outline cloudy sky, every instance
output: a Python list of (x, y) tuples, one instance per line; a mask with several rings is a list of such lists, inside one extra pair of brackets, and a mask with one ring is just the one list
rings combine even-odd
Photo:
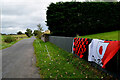
[[(0, 4), (1, 6), (1, 16), (2, 28), (1, 26), (2, 31), (0, 32), (9, 34), (13, 33), (17, 33), (19, 31), (25, 32), (27, 28), (29, 28), (33, 30), (36, 30), (37, 29), (37, 25), (40, 24), (41, 24), (44, 30), (44, 31), (48, 29), (48, 27), (47, 27), (45, 22), (46, 20), (46, 12), (47, 8), (51, 2), (56, 3), (54, 2), (64, 1), (62, 2), (69, 1), (73, 1), (71, 0), (1, 0)], [(78, 1), (86, 1), (84, 0), (75, 0)]]
[[(46, 30), (49, 28), (46, 25), (45, 20), (46, 22), (46, 12), (47, 8), (51, 2), (55, 2), (54, 3), (59, 1), (61, 0), (2, 0), (1, 4), (2, 8), (2, 15), (1, 13), (2, 17), (1, 15), (2, 19), (2, 31), (0, 32), (9, 34), (12, 33), (17, 33), (19, 31), (25, 32), (27, 28), (29, 28), (33, 30), (37, 29), (37, 24), (41, 24), (44, 30)], [(66, 1), (71, 1), (69, 0), (63, 0)]]

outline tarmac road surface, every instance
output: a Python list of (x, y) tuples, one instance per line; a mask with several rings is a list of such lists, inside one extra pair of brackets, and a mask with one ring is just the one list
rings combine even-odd
[(34, 53), (33, 42), (35, 39), (35, 37), (32, 37), (28, 39), (24, 39), (20, 41), (8, 48), (2, 50), (2, 78), (40, 78), (40, 75), (38, 74), (38, 70), (35, 65), (36, 63), (36, 61)]

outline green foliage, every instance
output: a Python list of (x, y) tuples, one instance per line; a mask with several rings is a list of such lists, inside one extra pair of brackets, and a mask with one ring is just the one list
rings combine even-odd
[(7, 35), (5, 34), (0, 34), (3, 35)]
[(34, 30), (33, 34), (36, 36), (38, 35), (38, 30)]
[(42, 28), (41, 24), (38, 24), (37, 26), (39, 31), (42, 32), (43, 30), (43, 26)]
[(41, 31), (38, 31), (37, 36), (37, 38), (41, 39), (42, 33)]
[(16, 33), (19, 35), (24, 34), (20, 31)]
[(52, 33), (52, 35), (59, 36), (76, 36), (76, 34), (83, 35), (85, 35), (99, 33), (111, 31), (118, 30), (118, 29), (120, 25), (119, 21), (120, 19), (120, 2), (110, 2), (112, 3), (106, 2), (58, 2), (56, 3), (51, 3), (48, 8), (47, 13), (47, 26), (49, 26), (49, 29)]
[(40, 39), (41, 39), (43, 28), (40, 23), (39, 25), (38, 23), (37, 28), (38, 26), (38, 33), (37, 37)]
[(27, 28), (25, 34), (29, 37), (33, 36), (32, 35), (32, 30)]
[(4, 42), (9, 43), (14, 42), (12, 41), (16, 41), (16, 39), (14, 37), (8, 36), (6, 38), (5, 36)]

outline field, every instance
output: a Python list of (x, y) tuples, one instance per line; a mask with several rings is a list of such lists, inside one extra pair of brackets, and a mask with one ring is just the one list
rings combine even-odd
[(39, 39), (36, 39), (33, 44), (35, 51), (35, 53), (37, 61), (36, 65), (39, 69), (41, 78), (56, 78), (54, 79), (61, 78), (86, 78), (90, 79), (88, 78), (102, 79), (104, 78), (106, 80), (106, 79), (110, 79), (113, 78), (113, 77), (93, 67), (86, 61), (82, 59), (80, 59), (76, 57), (71, 53), (69, 53), (61, 49), (55, 45), (49, 42), (44, 43), (44, 42)]
[(27, 38), (27, 35), (25, 34), (21, 35), (12, 35), (10, 36), (17, 38), (15, 39)]
[[(28, 38), (27, 37), (24, 33), (23, 35), (0, 35), (0, 50), (5, 48), (9, 47), (14, 44), (18, 41), (24, 38)], [(15, 37), (16, 41), (9, 43), (4, 42), (4, 39), (8, 36), (10, 36)]]
[(98, 39), (111, 40), (120, 40), (120, 31), (111, 31), (113, 32), (108, 32), (95, 34), (82, 36), (78, 36), (76, 37), (83, 38), (87, 38), (94, 39)]

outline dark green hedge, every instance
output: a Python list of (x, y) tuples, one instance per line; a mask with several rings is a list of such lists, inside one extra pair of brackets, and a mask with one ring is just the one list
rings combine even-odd
[(76, 34), (83, 35), (98, 33), (111, 31), (120, 29), (120, 2), (87, 2), (60, 2), (56, 3), (51, 3), (48, 8), (47, 13), (47, 25), (52, 33), (52, 35), (59, 36), (76, 36)]

